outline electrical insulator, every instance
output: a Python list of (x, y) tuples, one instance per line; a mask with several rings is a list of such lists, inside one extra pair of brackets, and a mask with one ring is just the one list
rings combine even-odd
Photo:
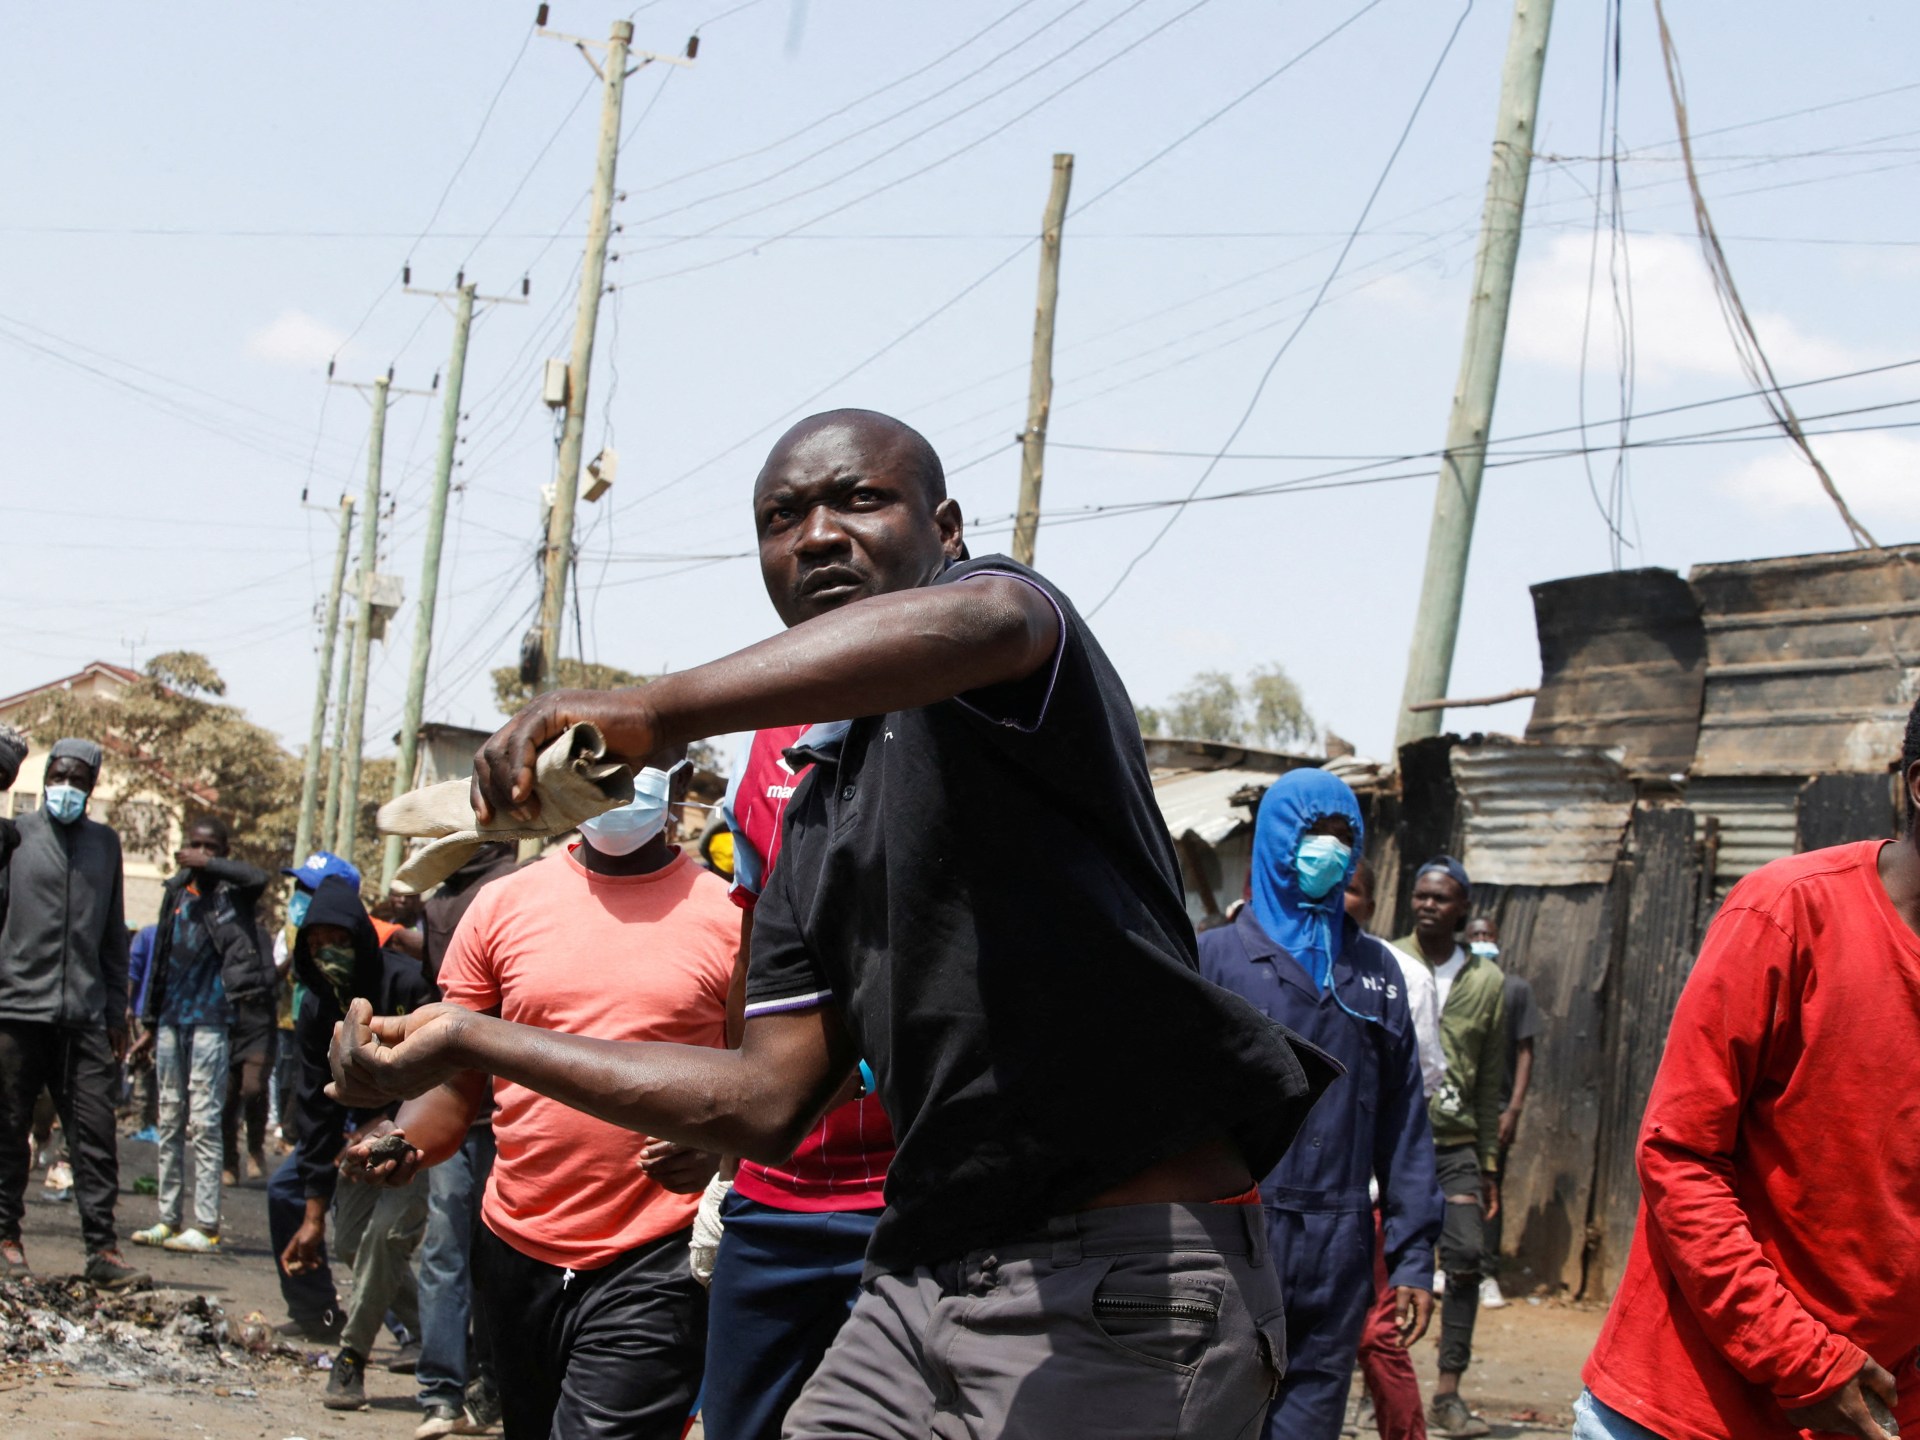
[(411, 281), (410, 266), (410, 264), (403, 264), (403, 285), (410, 285)]
[(326, 372), (329, 379), (333, 378), (335, 371), (335, 361), (330, 360)]
[(435, 372), (431, 387), (436, 392), (440, 382), (440, 376), (439, 372)]
[(523, 297), (530, 295), (530, 277), (523, 275), (522, 286), (522, 293)]
[(686, 46), (685, 57), (691, 60), (697, 58), (699, 46), (699, 36), (695, 34), (690, 36)]
[(456, 289), (464, 287), (464, 269), (457, 272), (456, 281)]
[(393, 382), (395, 370), (391, 364), (388, 369), (386, 377), (389, 383)]
[(546, 27), (549, 15), (549, 4), (542, 3), (537, 7), (536, 18), (536, 26), (540, 28)]

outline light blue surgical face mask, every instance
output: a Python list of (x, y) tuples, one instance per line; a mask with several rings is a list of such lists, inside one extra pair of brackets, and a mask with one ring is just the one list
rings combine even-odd
[(683, 760), (667, 771), (644, 767), (635, 777), (633, 801), (627, 805), (581, 822), (578, 828), (589, 845), (599, 853), (618, 857), (633, 853), (662, 833), (667, 817), (672, 776), (690, 762)]
[(1500, 953), (1500, 948), (1496, 942), (1485, 940), (1470, 942), (1468, 949), (1473, 956), (1489, 961), (1497, 959)]
[(44, 806), (55, 821), (64, 824), (72, 824), (84, 814), (88, 800), (88, 793), (78, 787), (66, 784), (48, 786), (44, 793)]
[(286, 911), (288, 924), (296, 929), (303, 925), (312, 900), (312, 892), (297, 886), (295, 891), (288, 901)]
[(1352, 854), (1351, 847), (1331, 836), (1309, 835), (1301, 840), (1294, 859), (1296, 875), (1302, 893), (1310, 900), (1321, 900), (1342, 883), (1350, 866)]

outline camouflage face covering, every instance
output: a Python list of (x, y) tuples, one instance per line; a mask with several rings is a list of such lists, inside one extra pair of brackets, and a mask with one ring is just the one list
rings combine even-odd
[(356, 952), (350, 943), (314, 947), (312, 951), (314, 962), (338, 997), (342, 997), (342, 1003), (348, 994), (356, 960)]

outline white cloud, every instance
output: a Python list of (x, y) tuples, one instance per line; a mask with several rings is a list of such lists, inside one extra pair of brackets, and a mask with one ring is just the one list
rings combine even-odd
[(247, 336), (246, 353), (256, 358), (279, 364), (306, 366), (324, 363), (337, 353), (345, 339), (344, 335), (302, 311), (291, 309), (283, 312), (269, 324)]
[[(1885, 533), (1888, 528), (1920, 523), (1920, 440), (1897, 434), (1871, 431), (1812, 438), (1814, 449), (1855, 515), (1886, 544), (1905, 536)], [(1784, 441), (1770, 453), (1753, 459), (1722, 481), (1722, 489), (1760, 511), (1831, 510), (1831, 503), (1812, 468)]]
[[(1744, 379), (1703, 258), (1695, 241), (1673, 236), (1634, 236), (1629, 248), (1635, 369), (1641, 380), (1657, 381), (1681, 374), (1736, 380)], [(1582, 329), (1589, 298), (1590, 237), (1565, 234), (1554, 238), (1544, 254), (1525, 263), (1517, 279), (1508, 339), (1510, 357), (1573, 369), (1580, 365)], [(1779, 313), (1752, 310), (1753, 321), (1772, 364), (1783, 379), (1836, 373), (1875, 363), (1876, 358), (1809, 334)], [(1604, 237), (1594, 277), (1587, 357), (1588, 373), (1606, 375), (1617, 365)]]

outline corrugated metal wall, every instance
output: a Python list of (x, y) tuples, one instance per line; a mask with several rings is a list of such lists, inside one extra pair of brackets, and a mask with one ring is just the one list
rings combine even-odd
[(1477, 883), (1517, 886), (1603, 884), (1610, 878), (1634, 802), (1635, 792), (1624, 771), (1621, 748), (1491, 742), (1454, 748), (1451, 758), (1463, 833), (1462, 860)]
[(1795, 853), (1797, 800), (1805, 776), (1773, 779), (1706, 778), (1692, 780), (1686, 788), (1687, 803), (1698, 816), (1715, 820), (1718, 826), (1718, 845), (1714, 877), (1716, 890), (1722, 895), (1734, 882), (1771, 861)]

